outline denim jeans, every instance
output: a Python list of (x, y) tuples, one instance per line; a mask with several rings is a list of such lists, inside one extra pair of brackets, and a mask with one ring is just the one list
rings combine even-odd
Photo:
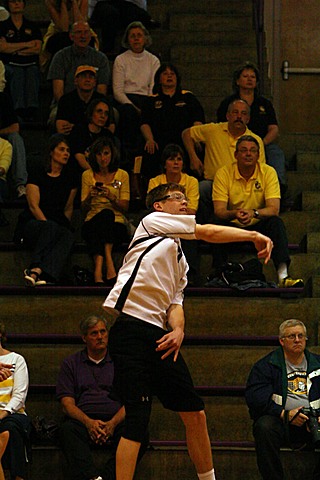
[(38, 65), (20, 66), (10, 65), (6, 64), (6, 76), (10, 88), (10, 92), (13, 103), (14, 110), (32, 108), (38, 108), (39, 106), (40, 71)]
[(12, 162), (10, 168), (14, 186), (16, 188), (20, 185), (26, 185), (27, 181), (26, 155), (24, 142), (22, 137), (18, 132), (13, 132), (3, 136), (3, 138), (7, 139), (13, 147), (12, 156)]

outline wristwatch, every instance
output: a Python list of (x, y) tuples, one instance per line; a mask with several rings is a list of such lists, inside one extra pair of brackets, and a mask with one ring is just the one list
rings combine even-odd
[(253, 214), (254, 218), (259, 218), (259, 211), (255, 209), (253, 209), (254, 215)]

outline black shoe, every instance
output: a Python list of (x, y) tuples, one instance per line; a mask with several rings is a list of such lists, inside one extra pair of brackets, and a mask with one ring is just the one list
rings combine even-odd
[(109, 287), (113, 287), (115, 285), (117, 278), (117, 276), (114, 277), (109, 279), (106, 279), (105, 282), (105, 286)]

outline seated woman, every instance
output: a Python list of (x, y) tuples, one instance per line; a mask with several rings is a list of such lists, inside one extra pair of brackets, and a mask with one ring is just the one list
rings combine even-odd
[(70, 156), (69, 146), (65, 137), (59, 133), (51, 137), (49, 148), (49, 157), (46, 168), (41, 168), (29, 175), (26, 189), (27, 193), (28, 209), (25, 216), (25, 225), (23, 231), (23, 236), (25, 243), (33, 249), (30, 266), (24, 272), (25, 284), (32, 287), (49, 283), (58, 283), (63, 267), (68, 257), (75, 238), (70, 224), (73, 211), (73, 203), (77, 190), (75, 182), (70, 173), (65, 168)]
[(200, 103), (193, 93), (187, 90), (181, 89), (181, 78), (177, 69), (172, 63), (163, 63), (156, 72), (154, 80), (153, 95), (148, 97), (141, 114), (141, 131), (145, 140), (145, 144), (144, 148), (145, 152), (143, 159), (142, 172), (145, 177), (150, 178), (160, 173), (161, 167), (161, 155), (165, 146), (171, 143), (178, 144), (183, 148), (182, 133), (184, 129), (201, 124), (205, 122), (205, 117), (203, 109)]
[(154, 77), (155, 73), (160, 65), (160, 60), (145, 49), (151, 45), (151, 38), (148, 31), (141, 22), (135, 21), (128, 25), (122, 41), (122, 46), (128, 50), (117, 56), (114, 62), (113, 69), (113, 93), (120, 116), (119, 121), (120, 138), (123, 150), (127, 163), (132, 166), (132, 162), (135, 156), (141, 153), (142, 141), (141, 135), (139, 130), (141, 110), (146, 99), (152, 92)]
[[(113, 245), (128, 241), (128, 237), (125, 214), (128, 210), (130, 197), (129, 177), (127, 172), (118, 168), (119, 160), (119, 154), (111, 138), (102, 137), (94, 142), (90, 149), (89, 158), (90, 169), (85, 171), (82, 176), (81, 204), (86, 216), (82, 231), (82, 235), (88, 245), (88, 249), (94, 260), (94, 276), (95, 284), (99, 286), (111, 286), (115, 283), (117, 274), (112, 257)], [(106, 273), (104, 282), (103, 271), (104, 258), (106, 265)]]
[(107, 99), (95, 98), (89, 104), (86, 113), (88, 124), (79, 124), (74, 127), (70, 135), (71, 155), (72, 155), (69, 167), (74, 169), (74, 173), (79, 180), (79, 187), (81, 183), (81, 176), (84, 170), (91, 168), (87, 160), (89, 148), (98, 138), (103, 137), (111, 138), (117, 147), (119, 146), (119, 140), (114, 136), (115, 126), (112, 107), (110, 105)]
[(28, 390), (29, 379), (27, 366), (24, 358), (20, 354), (6, 350), (6, 335), (4, 323), (0, 322), (0, 360), (1, 364), (0, 389), (0, 480), (5, 480), (4, 468), (10, 469), (11, 480), (22, 480), (27, 478), (27, 464), (28, 460), (26, 447), (29, 443), (29, 437), (31, 429), (31, 422), (25, 411), (25, 403)]
[[(198, 209), (199, 195), (199, 187), (198, 180), (194, 177), (183, 173), (184, 161), (184, 153), (181, 147), (175, 144), (169, 144), (164, 149), (161, 157), (161, 161), (163, 172), (162, 174), (150, 179), (148, 187), (148, 192), (159, 185), (170, 183), (176, 183), (184, 186), (188, 201), (187, 214), (191, 215), (195, 215)], [(190, 241), (185, 240), (181, 240), (182, 247), (187, 259), (189, 265), (188, 280), (189, 286), (193, 285), (194, 286), (199, 283), (199, 264), (198, 241), (194, 240)]]

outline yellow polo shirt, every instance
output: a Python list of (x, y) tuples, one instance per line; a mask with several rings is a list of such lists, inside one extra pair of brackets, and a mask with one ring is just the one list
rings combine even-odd
[(190, 134), (192, 139), (196, 142), (205, 142), (204, 174), (204, 178), (207, 179), (213, 180), (218, 169), (236, 161), (234, 154), (237, 141), (242, 135), (250, 135), (257, 139), (260, 147), (260, 152), (259, 161), (262, 163), (266, 163), (264, 147), (262, 139), (247, 128), (243, 134), (236, 138), (229, 133), (228, 126), (228, 122), (223, 122), (219, 123), (211, 123), (194, 126), (190, 128)]
[[(115, 222), (122, 223), (126, 223), (126, 217), (118, 210), (114, 209), (110, 200), (103, 196), (97, 196), (92, 198), (89, 210), (84, 221), (88, 221), (101, 211), (107, 208), (113, 211), (115, 215)], [(130, 200), (130, 193), (129, 176), (127, 172), (121, 169), (117, 169), (114, 176), (113, 181), (118, 180), (120, 183), (120, 187), (115, 187), (111, 184), (103, 184), (108, 187), (112, 195), (115, 195), (118, 200)], [(94, 176), (94, 172), (90, 169), (83, 171), (82, 177), (81, 198), (81, 202), (87, 197), (91, 188), (95, 185), (96, 181)]]
[[(220, 201), (227, 202), (227, 206), (228, 210), (232, 210), (241, 208), (246, 209), (256, 209), (265, 208), (265, 200), (275, 198), (280, 199), (280, 187), (277, 174), (273, 167), (258, 162), (255, 169), (253, 176), (247, 181), (241, 176), (236, 163), (220, 168), (216, 174), (212, 191), (212, 199)], [(232, 222), (241, 227), (246, 227), (235, 218)], [(253, 218), (248, 226), (253, 225), (260, 220)]]

